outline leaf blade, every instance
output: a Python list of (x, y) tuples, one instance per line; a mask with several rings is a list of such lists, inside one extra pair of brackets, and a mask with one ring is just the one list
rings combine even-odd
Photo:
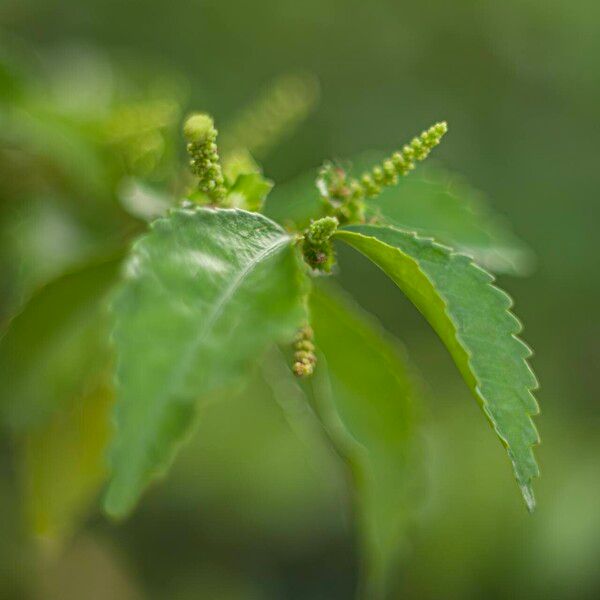
[(273, 186), (273, 182), (267, 179), (259, 172), (240, 174), (229, 190), (227, 200), (230, 206), (241, 208), (256, 212), (260, 211)]
[[(404, 349), (384, 331), (378, 323), (341, 292), (328, 285), (315, 285), (310, 304), (311, 320), (318, 349), (324, 356), (314, 377), (313, 396), (321, 395), (313, 400), (321, 407), (318, 412), (338, 449), (349, 463), (354, 475), (363, 558), (363, 587), (367, 597), (379, 597), (393, 584), (394, 572), (404, 548), (407, 523), (411, 515), (417, 478), (415, 467), (419, 450), (415, 434), (416, 409), (415, 402), (420, 392), (415, 372), (408, 360)], [(328, 376), (328, 382), (322, 382), (324, 368)]]
[(47, 419), (69, 402), (78, 398), (92, 379), (106, 366), (109, 356), (103, 310), (103, 300), (116, 279), (121, 260), (120, 255), (88, 265), (60, 277), (40, 289), (14, 318), (0, 342), (0, 414), (7, 425), (15, 431), (22, 431)]
[(508, 295), (492, 285), (493, 277), (473, 263), (471, 259), (414, 233), (386, 227), (366, 226), (350, 226), (339, 231), (335, 236), (364, 254), (389, 275), (427, 319), (446, 346), (469, 387), (507, 451), (518, 483), (528, 508), (532, 511), (535, 505), (531, 481), (540, 474), (533, 452), (533, 446), (539, 442), (537, 431), (531, 419), (539, 410), (532, 392), (539, 385), (527, 362), (532, 351), (516, 337), (522, 327), (510, 310), (512, 303)]
[(312, 171), (306, 172), (281, 184), (276, 185), (266, 199), (264, 211), (267, 216), (282, 225), (287, 227), (301, 229), (307, 226), (312, 218), (316, 218), (322, 211), (322, 206), (316, 186), (317, 166)]
[(292, 246), (292, 239), (277, 225), (261, 215), (234, 209), (178, 209), (153, 224), (150, 233), (139, 240), (133, 249), (125, 281), (112, 304), (116, 322), (113, 337), (117, 351), (117, 379), (118, 399), (116, 413), (117, 431), (111, 454), (112, 476), (105, 500), (105, 511), (114, 516), (122, 516), (130, 510), (144, 487), (158, 474), (164, 473), (195, 416), (195, 401), (204, 394), (231, 383), (268, 343), (291, 337), (302, 318), (301, 296), (304, 275)]
[(111, 429), (109, 415), (115, 393), (108, 381), (101, 381), (81, 397), (75, 405), (53, 416), (50, 420), (25, 434), (23, 458), (25, 484), (25, 504), (30, 526), (34, 534), (41, 537), (61, 541), (75, 530), (79, 521), (84, 517), (92, 500), (99, 491), (106, 476), (105, 452)]

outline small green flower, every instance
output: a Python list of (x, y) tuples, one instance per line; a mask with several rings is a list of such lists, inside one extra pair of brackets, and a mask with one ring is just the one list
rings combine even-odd
[(302, 241), (302, 250), (304, 258), (308, 265), (314, 269), (326, 272), (330, 272), (335, 260), (335, 256), (331, 239), (339, 224), (337, 217), (326, 216), (311, 223), (305, 232)]
[(316, 184), (321, 196), (324, 206), (326, 214), (336, 217), (341, 225), (364, 221), (364, 203), (361, 198), (356, 198), (353, 193), (353, 189), (347, 175), (346, 170), (339, 165), (330, 163), (326, 163), (319, 171)]

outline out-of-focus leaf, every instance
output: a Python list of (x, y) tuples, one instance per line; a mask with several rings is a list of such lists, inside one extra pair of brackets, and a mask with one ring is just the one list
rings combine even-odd
[[(51, 544), (42, 545), (43, 552), (39, 552), (40, 558), (36, 564), (35, 577), (35, 591), (33, 598), (48, 600), (131, 600), (144, 600), (148, 596), (142, 593), (131, 570), (115, 548), (115, 544), (101, 534), (96, 536), (93, 532), (84, 532), (54, 553)], [(177, 596), (166, 596), (172, 598)]]
[(130, 177), (121, 181), (117, 193), (123, 207), (132, 215), (145, 221), (151, 221), (157, 217), (164, 216), (169, 208), (172, 207), (172, 203), (165, 194), (164, 194), (136, 178)]
[[(317, 286), (311, 297), (310, 309), (316, 344), (326, 359), (318, 364), (313, 394), (319, 413), (339, 452), (349, 461), (356, 489), (356, 507), (363, 557), (363, 582), (365, 597), (374, 598), (383, 597), (384, 591), (391, 582), (406, 540), (405, 530), (411, 511), (416, 481), (416, 446), (414, 432), (415, 411), (414, 400), (418, 392), (414, 372), (409, 366), (403, 349), (383, 331), (377, 322), (339, 292), (333, 293), (332, 286)], [(327, 372), (329, 382), (324, 380), (323, 371)]]
[(532, 351), (517, 337), (522, 325), (510, 310), (512, 302), (509, 296), (493, 285), (493, 277), (473, 263), (470, 258), (413, 233), (387, 227), (365, 226), (350, 226), (336, 232), (336, 237), (357, 249), (379, 266), (400, 288), (424, 315), (447, 347), (462, 375), (506, 449), (512, 462), (516, 478), (529, 509), (533, 510), (535, 503), (531, 480), (539, 474), (532, 447), (538, 442), (538, 435), (531, 418), (539, 409), (532, 392), (537, 386), (537, 381), (527, 362)]
[(24, 450), (24, 476), (26, 484), (26, 509), (30, 526), (36, 535), (59, 541), (74, 531), (80, 519), (84, 517), (92, 500), (98, 492), (106, 475), (105, 453), (110, 431), (110, 411), (114, 395), (109, 381), (101, 380), (83, 393), (73, 406), (57, 413), (47, 422), (33, 429), (25, 435)]
[(261, 168), (248, 151), (243, 149), (237, 149), (233, 151), (226, 153), (223, 158), (223, 171), (228, 182), (235, 182), (238, 177), (243, 174), (254, 173), (261, 173)]
[(462, 179), (439, 168), (426, 167), (402, 179), (397, 186), (384, 189), (379, 197), (368, 204), (370, 214), (380, 216), (383, 221), (402, 228), (413, 230), (424, 236), (430, 236), (462, 253), (469, 255), (480, 265), (494, 272), (517, 275), (529, 273), (533, 262), (532, 253), (522, 241), (514, 234), (506, 221), (491, 210), (482, 194), (470, 186)]
[(92, 200), (111, 198), (111, 186), (110, 174), (98, 148), (86, 136), (85, 129), (81, 125), (53, 112), (46, 106), (41, 108), (32, 104), (25, 104), (0, 113), (1, 138), (4, 142), (26, 151), (51, 166), (52, 170), (58, 171), (63, 185), (81, 195), (85, 199), (86, 205), (91, 205)]
[(192, 424), (197, 400), (212, 390), (232, 384), (271, 342), (290, 338), (302, 319), (301, 299), (305, 276), (290, 238), (278, 225), (261, 215), (234, 209), (174, 209), (167, 218), (154, 221), (149, 234), (141, 238), (134, 246), (123, 283), (113, 305), (115, 322), (114, 339), (117, 352), (117, 379), (116, 434), (111, 453), (111, 479), (105, 502), (105, 511), (114, 516), (122, 516), (131, 509), (144, 488), (154, 476), (168, 467), (179, 443)]
[[(25, 75), (23, 66), (17, 55), (8, 47), (7, 49), (3, 42), (0, 46), (0, 102), (15, 101), (23, 92)], [(3, 34), (7, 33), (3, 30)]]
[(272, 182), (259, 173), (240, 174), (228, 193), (227, 199), (231, 206), (238, 208), (243, 208), (250, 211), (259, 211), (273, 186)]
[(68, 405), (81, 396), (91, 379), (105, 368), (108, 357), (107, 333), (103, 310), (103, 301), (108, 290), (115, 283), (120, 263), (119, 257), (83, 267), (83, 268), (58, 278), (41, 289), (12, 321), (0, 342), (0, 414), (3, 421), (15, 430), (23, 430)]
[(124, 103), (115, 107), (106, 123), (99, 123), (99, 132), (108, 146), (109, 152), (117, 154), (122, 162), (121, 166), (128, 174), (144, 177), (156, 176), (160, 171), (168, 167), (168, 162), (172, 159), (169, 143), (175, 136), (175, 126), (179, 118), (180, 107), (172, 97), (146, 99), (141, 101)]
[(246, 150), (254, 156), (261, 158), (274, 149), (282, 139), (292, 133), (313, 109), (318, 98), (319, 88), (318, 80), (310, 73), (291, 73), (280, 77), (270, 83), (269, 87), (253, 102), (242, 110), (230, 124), (224, 128), (220, 143), (225, 150), (226, 155), (241, 149)]
[(289, 181), (276, 185), (265, 202), (264, 214), (284, 226), (291, 228), (303, 228), (309, 223), (311, 218), (315, 218), (319, 216), (321, 208), (321, 201), (315, 183), (317, 175), (317, 168), (305, 173)]
[(7, 315), (14, 315), (32, 295), (43, 286), (64, 274), (95, 260), (100, 256), (107, 256), (123, 244), (121, 232), (96, 231), (87, 226), (75, 215), (65, 209), (65, 200), (46, 193), (40, 197), (33, 197), (22, 200), (18, 209), (9, 211), (0, 222), (0, 255), (3, 259), (3, 283), (7, 289), (0, 298), (0, 305)]

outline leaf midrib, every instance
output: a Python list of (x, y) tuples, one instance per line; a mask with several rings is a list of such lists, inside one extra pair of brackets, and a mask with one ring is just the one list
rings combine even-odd
[[(190, 341), (183, 352), (183, 359), (179, 361), (165, 384), (155, 397), (160, 399), (169, 396), (178, 381), (185, 378), (197, 351), (206, 338), (209, 332), (222, 313), (225, 306), (249, 274), (262, 262), (277, 251), (281, 247), (288, 243), (289, 237), (283, 236), (272, 245), (266, 248), (257, 255), (240, 271), (221, 295), (202, 329)], [(162, 403), (156, 406), (162, 409)]]

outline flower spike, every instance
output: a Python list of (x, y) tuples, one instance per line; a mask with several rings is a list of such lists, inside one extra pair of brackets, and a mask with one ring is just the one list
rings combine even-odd
[(222, 139), (222, 146), (227, 160), (231, 152), (245, 150), (255, 157), (262, 158), (279, 143), (281, 139), (288, 135), (304, 120), (314, 107), (318, 98), (318, 82), (312, 75), (299, 73), (286, 75), (275, 80), (254, 103), (238, 114), (232, 123), (225, 129)]
[(199, 178), (198, 189), (205, 194), (216, 204), (221, 204), (227, 194), (216, 142), (218, 132), (214, 126), (213, 120), (208, 114), (198, 113), (189, 117), (184, 125), (184, 134), (188, 142), (187, 150), (191, 158), (190, 165), (192, 172)]
[(426, 159), (433, 148), (439, 144), (447, 129), (447, 122), (440, 122), (426, 130), (388, 158), (357, 179), (349, 177), (347, 170), (338, 164), (326, 163), (319, 171), (316, 183), (322, 201), (325, 214), (336, 217), (340, 225), (365, 222), (365, 199), (375, 197), (380, 194), (383, 188), (397, 184), (399, 177), (407, 174), (415, 168), (415, 163)]
[(438, 145), (448, 129), (447, 124), (444, 120), (434, 125), (416, 137), (400, 151), (396, 152), (381, 164), (376, 166), (356, 180), (351, 180), (352, 195), (355, 199), (372, 198), (380, 194), (383, 187), (396, 185), (399, 177), (407, 174), (415, 168), (415, 163), (425, 160), (433, 148)]
[(313, 374), (316, 363), (315, 347), (313, 342), (314, 334), (312, 328), (307, 324), (298, 331), (294, 344), (294, 362), (292, 368), (293, 373), (298, 377), (307, 377)]

